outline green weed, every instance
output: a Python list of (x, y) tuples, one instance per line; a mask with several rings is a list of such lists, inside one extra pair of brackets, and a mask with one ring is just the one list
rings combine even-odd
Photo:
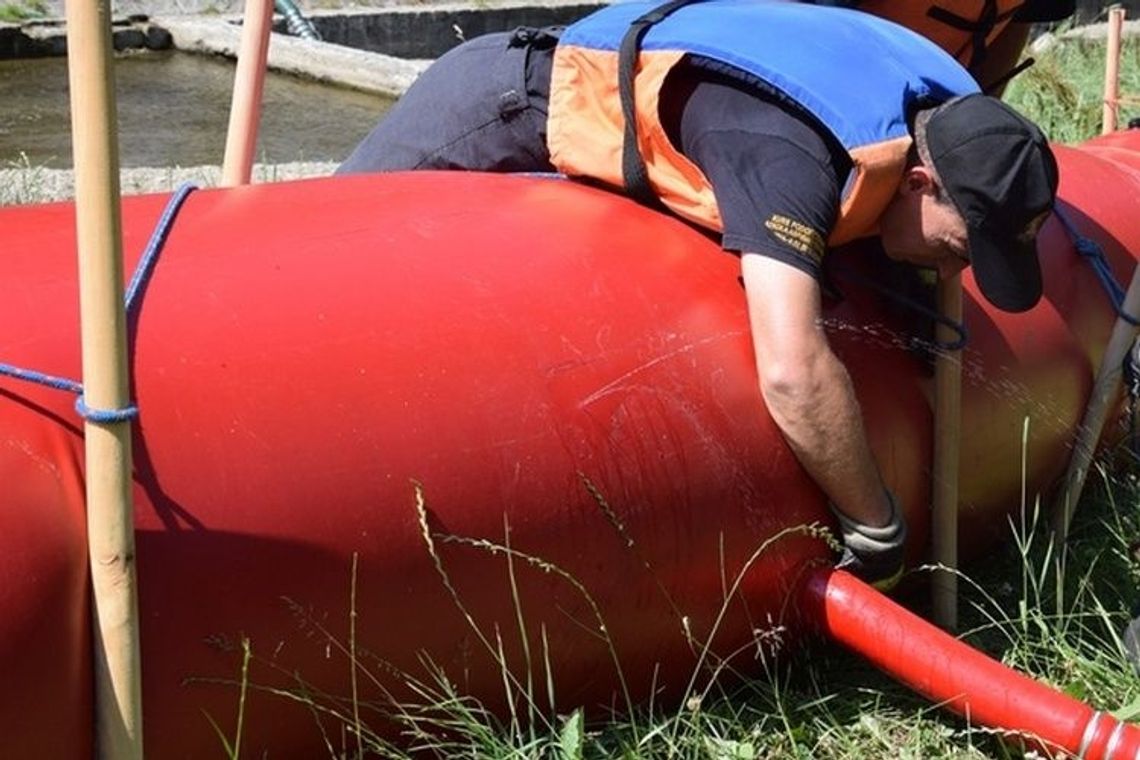
[(26, 153), (21, 152), (19, 159), (0, 167), (0, 206), (27, 204), (43, 201), (49, 193), (46, 178), (46, 169), (42, 166), (32, 164)]
[(48, 17), (48, 8), (45, 0), (20, 0), (16, 2), (9, 2), (0, 4), (0, 22), (19, 23), (30, 20)]
[(241, 672), (239, 682), (239, 693), (236, 722), (232, 740), (208, 712), (205, 716), (223, 745), (227, 760), (239, 760), (241, 753), (241, 742), (243, 731), (246, 704), (249, 686), (249, 666), (252, 659), (252, 651), (250, 642), (248, 638), (243, 638), (241, 642), (242, 654)]
[[(1044, 53), (1034, 56), (1036, 63), (1011, 82), (1004, 96), (1006, 101), (1037, 123), (1051, 140), (1062, 143), (1076, 143), (1099, 134), (1102, 126), (1105, 59), (1105, 42), (1061, 36)], [(1123, 43), (1120, 68), (1120, 92), (1124, 95), (1140, 96), (1140, 45), (1134, 38)], [(1118, 123), (1123, 128), (1132, 117), (1140, 116), (1140, 106), (1134, 101), (1126, 101), (1119, 110)]]

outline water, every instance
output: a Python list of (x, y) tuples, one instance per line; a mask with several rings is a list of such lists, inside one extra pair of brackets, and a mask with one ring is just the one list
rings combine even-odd
[[(115, 58), (118, 107), (120, 158), (123, 167), (189, 166), (222, 163), (234, 73), (234, 61), (175, 52), (150, 52)], [(256, 161), (271, 163), (298, 161), (338, 161), (344, 158), (392, 103), (381, 97), (270, 73), (266, 79)], [(0, 168), (23, 163), (22, 153), (30, 164), (62, 169), (72, 166), (67, 63), (64, 57), (14, 60), (0, 60)]]

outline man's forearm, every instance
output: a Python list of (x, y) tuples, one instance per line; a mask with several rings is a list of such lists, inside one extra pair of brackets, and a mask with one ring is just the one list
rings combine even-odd
[(867, 440), (861, 412), (847, 371), (831, 351), (825, 348), (814, 357), (809, 366), (793, 376), (767, 381), (762, 374), (761, 389), (770, 413), (784, 435), (796, 457), (837, 508), (857, 522), (875, 526), (885, 525), (890, 520), (890, 509), (879, 474)]
[(769, 257), (749, 253), (742, 256), (742, 271), (746, 292), (758, 375), (765, 402), (801, 464), (840, 510), (853, 520), (871, 526), (882, 526), (890, 520), (890, 508), (865, 433), (861, 412), (848, 373), (830, 347), (821, 322), (818, 284), (811, 276)]

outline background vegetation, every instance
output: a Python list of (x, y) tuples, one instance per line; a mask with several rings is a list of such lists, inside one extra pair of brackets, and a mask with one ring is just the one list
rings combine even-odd
[[(1101, 133), (1105, 59), (1105, 41), (1073, 37), (1059, 38), (1043, 52), (1033, 56), (1036, 63), (1012, 81), (1005, 94), (1005, 100), (1039, 124), (1052, 141), (1075, 143)], [(1117, 124), (1122, 128), (1132, 119), (1140, 116), (1140, 51), (1137, 38), (1125, 39), (1120, 66), (1120, 92), (1130, 98), (1121, 109)]]
[(7, 22), (16, 23), (45, 17), (48, 13), (47, 4), (42, 0), (16, 0), (12, 2), (0, 2), (0, 22)]

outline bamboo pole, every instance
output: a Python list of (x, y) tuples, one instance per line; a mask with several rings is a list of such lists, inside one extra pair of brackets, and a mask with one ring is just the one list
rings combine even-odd
[[(1056, 547), (1060, 548), (1067, 540), (1068, 530), (1087, 477), (1089, 467), (1102, 432), (1110, 406), (1120, 393), (1123, 360), (1137, 335), (1137, 328), (1119, 316), (1114, 323), (1078, 433), (1061, 491), (1054, 506), (1053, 517), (1053, 530)], [(1140, 312), (1140, 268), (1136, 268), (1122, 304), (1122, 310), (1127, 314), (1134, 315)]]
[[(958, 622), (958, 510), (961, 410), (961, 351), (939, 350), (935, 366), (935, 409), (934, 414), (932, 543), (934, 562), (946, 568), (935, 572), (932, 577), (933, 621), (947, 631), (956, 631)], [(960, 274), (938, 280), (939, 309), (943, 316), (959, 325), (962, 321), (962, 291)], [(949, 327), (939, 324), (935, 333), (940, 343), (948, 343), (958, 337)]]
[(1125, 17), (1125, 8), (1118, 6), (1114, 6), (1109, 9), (1108, 14), (1106, 57), (1102, 129), (1102, 135), (1116, 131), (1118, 123), (1118, 114), (1120, 94), (1119, 89), (1119, 71), (1121, 52), (1121, 41), (1123, 25)]
[[(111, 54), (110, 6), (108, 0), (68, 0), (66, 7), (75, 181), (83, 378), (86, 403), (92, 409), (117, 410), (128, 405), (125, 316), (123, 302), (116, 107)], [(87, 519), (89, 556), (93, 599), (96, 750), (99, 759), (132, 760), (142, 757), (141, 690), (137, 600), (130, 474), (131, 468), (130, 426), (128, 422), (100, 423), (85, 421)]]
[(236, 69), (225, 151), (221, 184), (226, 187), (248, 184), (251, 178), (257, 140), (268, 50), (274, 5), (273, 0), (247, 0), (244, 11), (241, 40)]

